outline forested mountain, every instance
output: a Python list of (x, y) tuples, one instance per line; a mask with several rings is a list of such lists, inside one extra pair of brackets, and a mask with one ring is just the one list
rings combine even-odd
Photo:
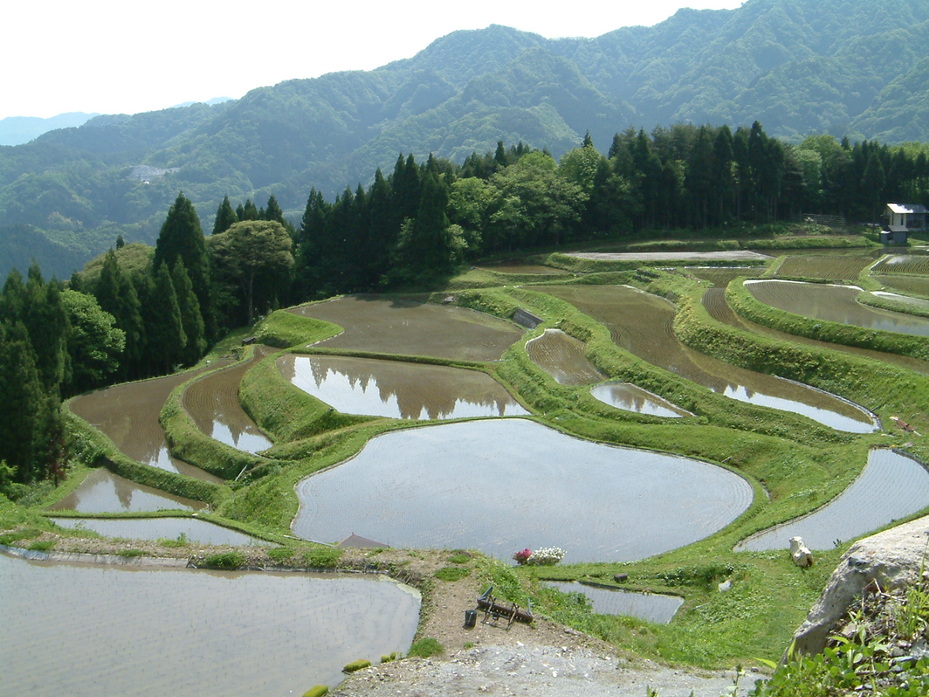
[(212, 106), (202, 104), (131, 116), (100, 116), (79, 127), (50, 132), (25, 145), (0, 148), (0, 274), (14, 265), (25, 269), (34, 255), (48, 274), (67, 275), (63, 254), (58, 264), (42, 250), (54, 244), (83, 259), (113, 244), (118, 233), (128, 241), (154, 241), (165, 209), (182, 190), (201, 211), (214, 211), (223, 197), (262, 199), (273, 192), (289, 217), (299, 216), (311, 187), (329, 196), (359, 182), (367, 185), (378, 167), (389, 168), (399, 153), (430, 154), (460, 163), (469, 153), (490, 151), (500, 141), (544, 148), (557, 157), (579, 144), (587, 131), (602, 151), (617, 132), (683, 123), (744, 126), (760, 120), (769, 134), (795, 143), (813, 133), (892, 143), (929, 140), (929, 94), (920, 78), (929, 75), (929, 60), (923, 38), (929, 28), (929, 0), (748, 0), (738, 10), (682, 10), (660, 25), (612, 30), (595, 39), (550, 39), (500, 26), (454, 33), (439, 39), (417, 55), (368, 72), (345, 72), (255, 89), (241, 99)]
[(98, 114), (89, 114), (78, 112), (73, 112), (46, 118), (19, 116), (14, 116), (0, 119), (0, 145), (18, 145), (28, 142), (42, 134), (52, 130), (79, 126)]

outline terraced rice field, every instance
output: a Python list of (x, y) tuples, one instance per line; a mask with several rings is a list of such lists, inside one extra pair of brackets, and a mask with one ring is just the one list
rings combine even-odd
[(923, 255), (888, 255), (874, 266), (872, 270), (872, 274), (877, 275), (906, 274), (906, 275), (929, 276), (929, 256)]
[(198, 371), (189, 371), (164, 377), (138, 382), (121, 384), (74, 398), (69, 404), (72, 412), (97, 428), (109, 438), (119, 450), (134, 460), (169, 471), (208, 481), (219, 482), (219, 478), (199, 468), (172, 457), (169, 453), (164, 431), (159, 422), (159, 414), (172, 389), (196, 375)]
[(153, 488), (138, 484), (112, 473), (108, 470), (101, 468), (89, 474), (75, 490), (49, 508), (49, 510), (72, 510), (87, 514), (102, 513), (143, 512), (163, 510), (196, 510), (206, 507), (204, 503), (176, 496)]
[(434, 356), (444, 358), (480, 361), (497, 360), (507, 348), (521, 337), (522, 330), (516, 324), (481, 313), (453, 306), (445, 306), (408, 300), (394, 300), (368, 296), (351, 296), (289, 309), (299, 315), (324, 320), (341, 326), (345, 330), (342, 334), (319, 343), (322, 347), (361, 350), (379, 353)]
[(900, 355), (820, 341), (786, 333), (751, 322), (735, 314), (725, 300), (725, 290), (721, 288), (712, 288), (707, 290), (702, 299), (704, 307), (715, 320), (749, 332), (781, 340), (843, 352), (895, 365), (924, 374), (929, 374), (929, 362)]
[(593, 613), (600, 614), (619, 615), (638, 618), (652, 623), (665, 624), (669, 623), (683, 603), (683, 598), (677, 596), (639, 592), (633, 592), (610, 588), (603, 588), (575, 582), (546, 581), (544, 585), (554, 588), (564, 593), (580, 593), (590, 601)]
[(756, 267), (690, 267), (685, 271), (689, 274), (697, 278), (711, 282), (716, 288), (724, 288), (734, 279), (742, 276), (751, 277), (760, 273), (763, 269)]
[(929, 296), (929, 276), (914, 276), (899, 274), (882, 274), (873, 277), (879, 282), (886, 287), (893, 289), (902, 293), (925, 296)]
[(809, 515), (747, 538), (736, 547), (734, 551), (758, 551), (784, 549), (790, 537), (801, 536), (810, 549), (831, 549), (837, 540), (848, 540), (873, 531), (892, 522), (916, 513), (929, 505), (929, 472), (917, 461), (888, 449), (874, 449), (869, 455), (868, 464), (853, 484), (829, 504)]
[(549, 373), (559, 384), (570, 385), (582, 385), (596, 383), (606, 378), (585, 356), (586, 347), (583, 342), (557, 329), (546, 329), (542, 335), (528, 342), (526, 348), (530, 359), (543, 370)]
[(590, 394), (600, 401), (617, 408), (642, 414), (663, 417), (678, 418), (692, 414), (679, 408), (669, 402), (634, 385), (622, 382), (613, 382), (593, 387)]
[(305, 356), (285, 355), (276, 360), (282, 375), (293, 384), (343, 413), (371, 415), (407, 419), (447, 419), (483, 417), (523, 416), (529, 414), (502, 386), (486, 373), (452, 367), (339, 356)]
[(785, 281), (748, 281), (745, 285), (760, 302), (790, 313), (822, 320), (853, 325), (876, 330), (887, 331), (919, 336), (929, 336), (929, 319), (870, 307), (858, 303), (856, 298), (862, 292), (860, 288), (849, 286), (826, 285)]
[(216, 524), (193, 518), (146, 518), (138, 519), (120, 518), (85, 518), (52, 518), (53, 522), (62, 527), (71, 529), (78, 528), (89, 530), (106, 537), (156, 541), (160, 539), (175, 540), (183, 535), (189, 541), (206, 545), (222, 545), (245, 546), (268, 544), (262, 540)]
[(99, 697), (103, 695), (147, 695), (252, 697), (256, 695), (300, 695), (315, 684), (334, 685), (343, 680), (342, 666), (363, 656), (373, 661), (385, 653), (408, 651), (418, 624), (420, 599), (417, 593), (380, 577), (317, 577), (307, 574), (252, 573), (80, 566), (31, 562), (0, 555), (0, 592), (4, 609), (0, 630), (0, 665), (4, 666), (0, 694), (35, 697)]
[(599, 561), (626, 561), (647, 557), (697, 541), (727, 525), (750, 505), (752, 487), (738, 475), (707, 463), (652, 452), (608, 446), (573, 438), (526, 419), (504, 419), (461, 422), (388, 432), (369, 441), (358, 455), (342, 464), (302, 480), (296, 488), (301, 505), (292, 527), (295, 534), (305, 539), (334, 542), (354, 533), (400, 548), (474, 548), (506, 561), (517, 549), (557, 546), (567, 550), (564, 562)]
[(632, 288), (617, 286), (537, 286), (533, 288), (563, 299), (608, 327), (615, 343), (648, 362), (731, 398), (755, 404), (802, 414), (834, 428), (861, 433), (875, 430), (873, 419), (859, 408), (833, 396), (806, 386), (736, 367), (693, 350), (681, 344), (673, 332), (674, 306), (666, 300)]
[(256, 346), (252, 360), (243, 361), (196, 380), (184, 392), (181, 403), (201, 431), (212, 438), (245, 452), (258, 453), (274, 445), (243, 410), (238, 397), (238, 389), (243, 375), (253, 364), (275, 351), (269, 347)]
[(862, 270), (874, 261), (868, 256), (856, 256), (834, 255), (823, 256), (803, 255), (792, 255), (786, 257), (777, 270), (777, 277), (798, 277), (820, 279), (832, 281), (853, 281), (857, 279)]

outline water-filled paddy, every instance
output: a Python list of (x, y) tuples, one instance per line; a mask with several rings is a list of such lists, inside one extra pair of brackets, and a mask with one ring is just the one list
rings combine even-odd
[(362, 656), (374, 662), (384, 653), (408, 651), (417, 626), (420, 600), (416, 592), (380, 577), (339, 577), (292, 573), (250, 573), (78, 566), (30, 562), (0, 555), (0, 596), (4, 613), (0, 628), (0, 665), (4, 666), (1, 692), (5, 695), (96, 697), (103, 695), (241, 696), (301, 694), (314, 684), (336, 685), (343, 677), (341, 666)]
[(581, 593), (591, 601), (593, 612), (599, 614), (620, 615), (637, 618), (654, 623), (663, 624), (669, 623), (683, 603), (683, 598), (677, 596), (640, 592), (624, 591), (626, 590), (599, 587), (573, 582), (546, 581), (545, 585), (552, 587), (564, 593)]
[(501, 559), (509, 559), (516, 549), (557, 546), (566, 550), (565, 562), (636, 560), (689, 544), (727, 525), (751, 504), (752, 488), (744, 479), (722, 468), (685, 458), (594, 443), (570, 437), (525, 419), (462, 422), (391, 432), (371, 439), (357, 456), (341, 465), (302, 480), (296, 487), (301, 505), (292, 527), (301, 538), (334, 542), (355, 533), (395, 547), (474, 548)]
[(194, 510), (206, 507), (204, 503), (176, 496), (147, 486), (141, 485), (114, 474), (102, 467), (89, 474), (68, 496), (48, 508), (51, 510), (72, 510), (84, 513), (149, 512), (161, 510)]
[(616, 408), (648, 415), (673, 418), (690, 415), (688, 411), (678, 408), (669, 402), (638, 387), (629, 383), (619, 382), (610, 382), (591, 388), (591, 395), (601, 401)]
[(495, 380), (484, 372), (451, 367), (361, 358), (334, 356), (296, 356), (289, 354), (279, 358), (277, 363), (282, 375), (297, 387), (344, 413), (370, 415), (409, 419), (445, 419), (528, 415), (527, 411)]
[(929, 296), (929, 277), (923, 276), (893, 275), (879, 275), (874, 278), (883, 285), (903, 293), (907, 293), (925, 296)]
[(182, 397), (182, 405), (202, 432), (219, 441), (245, 452), (257, 453), (271, 447), (272, 443), (245, 412), (238, 398), (238, 388), (243, 375), (257, 361), (274, 352), (270, 347), (256, 346), (253, 358), (215, 372), (197, 380), (186, 389)]
[(790, 537), (800, 536), (810, 549), (831, 549), (837, 540), (846, 541), (873, 531), (894, 521), (916, 513), (929, 505), (929, 472), (919, 463), (911, 458), (888, 449), (875, 449), (870, 452), (867, 465), (859, 476), (843, 493), (830, 503), (809, 515), (752, 536), (737, 545), (736, 551), (758, 551), (787, 548)]
[(770, 280), (766, 281), (746, 281), (746, 287), (760, 302), (790, 313), (821, 320), (853, 325), (870, 329), (901, 333), (918, 336), (929, 336), (929, 319), (867, 306), (855, 301), (862, 289), (852, 286), (841, 286)]
[(546, 329), (542, 335), (526, 343), (526, 347), (529, 358), (542, 369), (550, 374), (559, 384), (572, 385), (581, 385), (599, 382), (606, 377), (585, 357), (585, 343), (557, 329)]
[(393, 300), (370, 296), (351, 296), (293, 308), (289, 311), (304, 316), (324, 320), (343, 327), (344, 333), (319, 343), (320, 346), (409, 355), (424, 355), (455, 359), (482, 361), (499, 359), (503, 352), (521, 336), (522, 330), (513, 323), (464, 308), (397, 299)]
[(834, 350), (888, 363), (929, 375), (929, 362), (910, 357), (863, 348), (830, 343), (790, 334), (752, 322), (736, 314), (725, 301), (725, 288), (712, 288), (707, 290), (703, 297), (703, 305), (714, 319), (725, 324), (757, 334), (790, 342)]
[(221, 479), (199, 468), (172, 457), (169, 453), (164, 431), (159, 422), (159, 414), (166, 400), (173, 389), (197, 374), (201, 369), (144, 381), (121, 384), (76, 397), (70, 403), (70, 409), (78, 416), (97, 428), (113, 441), (118, 449), (132, 459), (161, 469), (208, 481), (217, 482)]
[(605, 325), (618, 345), (646, 361), (733, 399), (801, 414), (836, 429), (857, 433), (871, 432), (877, 427), (871, 417), (860, 408), (834, 396), (807, 386), (737, 367), (690, 349), (678, 340), (673, 331), (675, 308), (669, 301), (633, 288), (622, 286), (540, 286), (535, 288), (565, 300)]
[(120, 518), (50, 518), (61, 527), (72, 529), (83, 529), (95, 532), (106, 537), (143, 540), (175, 540), (182, 536), (191, 542), (209, 545), (224, 545), (243, 546), (271, 544), (265, 541), (219, 525), (193, 518)]

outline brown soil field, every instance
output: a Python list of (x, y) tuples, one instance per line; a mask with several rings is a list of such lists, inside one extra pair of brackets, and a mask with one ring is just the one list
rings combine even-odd
[(853, 281), (857, 279), (861, 271), (873, 261), (869, 256), (850, 256), (831, 255), (827, 256), (787, 256), (777, 270), (777, 277), (797, 277), (814, 278), (833, 281)]
[[(97, 428), (113, 441), (114, 445), (127, 456), (145, 464), (157, 465), (161, 452), (167, 448), (164, 431), (159, 422), (160, 412), (172, 389), (215, 364), (195, 370), (148, 380), (117, 385), (77, 397), (70, 402), (72, 412)], [(171, 457), (170, 464), (181, 474), (218, 483), (220, 479), (198, 468)]]
[(573, 253), (569, 255), (577, 258), (604, 261), (681, 261), (702, 260), (711, 261), (720, 260), (735, 261), (758, 260), (769, 260), (771, 256), (753, 251), (712, 251), (710, 252), (584, 252)]
[(553, 376), (558, 383), (572, 386), (591, 384), (602, 381), (606, 377), (585, 357), (585, 344), (560, 330), (548, 329), (542, 335), (527, 343), (526, 347), (529, 357), (541, 368)]
[(462, 308), (408, 300), (391, 300), (367, 296), (349, 296), (289, 309), (294, 313), (331, 322), (344, 328), (344, 333), (319, 343), (320, 347), (360, 350), (382, 353), (435, 356), (443, 358), (481, 361), (495, 360), (522, 335), (522, 329), (513, 323), (481, 313)]

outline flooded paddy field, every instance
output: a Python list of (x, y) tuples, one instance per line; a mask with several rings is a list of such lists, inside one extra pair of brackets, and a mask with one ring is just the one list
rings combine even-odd
[(221, 482), (220, 478), (170, 455), (164, 431), (159, 422), (160, 412), (172, 390), (179, 385), (195, 376), (201, 369), (143, 381), (121, 384), (76, 397), (70, 403), (71, 411), (101, 431), (127, 456), (142, 463), (172, 472), (212, 482)]
[(929, 276), (929, 256), (925, 255), (903, 254), (896, 254), (887, 256), (874, 266), (872, 270), (872, 275), (891, 274), (905, 274), (917, 276)]
[(318, 346), (386, 353), (435, 356), (443, 358), (482, 361), (497, 360), (507, 348), (520, 338), (523, 330), (511, 322), (460, 307), (370, 296), (350, 296), (289, 309), (299, 315), (323, 320), (342, 326), (345, 331), (338, 336), (319, 342)]
[(888, 275), (873, 276), (874, 278), (884, 286), (903, 293), (925, 296), (929, 296), (929, 276)]
[(788, 281), (746, 281), (746, 288), (761, 302), (786, 312), (821, 320), (853, 325), (870, 329), (894, 332), (917, 336), (929, 336), (929, 319), (862, 305), (855, 300), (862, 290), (856, 287), (814, 284)]
[(732, 522), (752, 501), (752, 488), (744, 479), (726, 469), (691, 459), (583, 441), (525, 419), (460, 422), (391, 432), (370, 440), (358, 455), (340, 465), (302, 480), (296, 487), (301, 506), (291, 528), (298, 537), (319, 541), (338, 541), (354, 533), (397, 548), (474, 548), (500, 559), (509, 559), (516, 549), (557, 546), (566, 550), (565, 562), (634, 560), (654, 555), (700, 540)]
[(831, 343), (787, 333), (752, 322), (736, 314), (726, 302), (724, 288), (710, 288), (704, 294), (702, 300), (704, 306), (712, 318), (725, 324), (756, 334), (794, 343), (828, 349), (888, 363), (924, 374), (929, 374), (929, 361), (896, 354), (887, 353), (864, 348)]
[(247, 573), (69, 565), (28, 561), (0, 555), (0, 596), (4, 609), (0, 630), (0, 663), (3, 667), (2, 694), (35, 697), (98, 697), (102, 695), (171, 695), (177, 697), (216, 695), (249, 697), (302, 694), (314, 684), (335, 685), (343, 679), (342, 666), (359, 658), (373, 660), (391, 651), (407, 652), (417, 628), (420, 600), (418, 593), (381, 577), (345, 577), (290, 573)]
[(846, 541), (871, 532), (893, 522), (918, 512), (929, 505), (929, 472), (916, 460), (888, 449), (875, 449), (870, 452), (867, 465), (857, 479), (833, 501), (809, 515), (751, 536), (737, 545), (734, 551), (760, 551), (787, 548), (790, 537), (800, 536), (810, 549), (832, 549), (837, 540)]
[(596, 586), (575, 582), (545, 581), (544, 585), (565, 593), (579, 593), (587, 597), (592, 606), (592, 612), (599, 614), (619, 615), (633, 617), (657, 624), (669, 624), (684, 601), (682, 597), (669, 595), (630, 591)]
[(489, 375), (479, 371), (443, 366), (409, 363), (397, 361), (335, 356), (297, 356), (289, 354), (277, 359), (277, 364), (283, 376), (296, 386), (343, 413), (371, 415), (407, 419), (450, 419), (476, 417), (522, 416), (529, 414), (504, 388)]
[(533, 288), (564, 300), (605, 325), (610, 331), (615, 343), (643, 360), (728, 397), (753, 404), (801, 414), (836, 429), (856, 433), (875, 431), (876, 425), (866, 411), (835, 396), (807, 386), (737, 367), (691, 349), (680, 342), (673, 332), (675, 308), (669, 301), (630, 287), (620, 286), (537, 286)]
[(270, 347), (256, 346), (252, 360), (241, 362), (212, 373), (193, 382), (185, 391), (180, 402), (201, 431), (212, 438), (245, 452), (257, 453), (271, 447), (272, 443), (245, 412), (238, 398), (238, 388), (244, 374), (256, 362), (275, 351)]
[(870, 294), (877, 297), (883, 298), (905, 305), (922, 310), (929, 310), (929, 299), (913, 297), (896, 293), (881, 291), (875, 291)]
[(543, 370), (548, 373), (560, 384), (575, 386), (596, 383), (606, 378), (585, 356), (585, 343), (557, 329), (546, 329), (542, 335), (526, 343), (526, 350), (531, 360)]
[(141, 540), (156, 541), (160, 539), (175, 540), (182, 536), (191, 542), (207, 545), (221, 545), (246, 546), (272, 544), (265, 541), (223, 526), (206, 521), (193, 518), (76, 518), (49, 518), (57, 525), (64, 528), (89, 530), (106, 537)]
[(692, 415), (660, 397), (629, 383), (621, 382), (610, 382), (591, 388), (591, 395), (600, 401), (616, 408), (647, 415), (675, 418)]
[(768, 261), (772, 258), (769, 254), (744, 250), (734, 251), (692, 251), (670, 252), (666, 251), (654, 252), (575, 252), (568, 255), (576, 258), (601, 261), (640, 261), (647, 262), (652, 261), (665, 262), (689, 261)]
[(152, 512), (162, 510), (198, 510), (207, 506), (202, 502), (184, 498), (130, 481), (102, 467), (89, 474), (79, 486), (66, 497), (49, 507), (49, 510), (72, 510), (83, 513)]

